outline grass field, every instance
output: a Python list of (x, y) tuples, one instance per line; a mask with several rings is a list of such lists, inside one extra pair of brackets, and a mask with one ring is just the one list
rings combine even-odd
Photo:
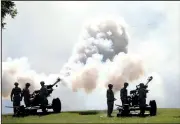
[[(75, 112), (63, 112), (59, 114), (51, 114), (44, 116), (32, 116), (17, 118), (15, 118), (10, 115), (2, 115), (2, 123), (180, 123), (180, 109), (158, 109), (157, 114), (157, 116), (149, 117), (151, 116), (145, 117), (124, 117), (116, 118), (118, 117), (108, 118), (106, 116), (106, 111), (87, 111), (84, 113), (90, 113), (87, 115), (81, 115), (82, 112), (79, 111)], [(114, 111), (113, 116), (116, 116), (117, 112), (118, 111)]]

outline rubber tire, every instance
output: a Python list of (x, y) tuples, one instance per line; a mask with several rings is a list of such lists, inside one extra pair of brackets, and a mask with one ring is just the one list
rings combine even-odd
[(59, 98), (55, 98), (57, 99), (53, 99), (52, 104), (52, 106), (54, 113), (60, 113), (61, 111), (61, 102)]
[(18, 112), (17, 113), (18, 116), (24, 116), (25, 112), (25, 108), (24, 105), (21, 105), (19, 108)]
[(151, 100), (149, 103), (150, 107), (150, 116), (155, 116), (157, 112), (157, 108), (156, 101), (155, 100)]

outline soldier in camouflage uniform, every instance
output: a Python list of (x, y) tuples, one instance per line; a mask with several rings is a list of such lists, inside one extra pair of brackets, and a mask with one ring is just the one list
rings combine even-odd
[(143, 116), (144, 116), (146, 104), (146, 93), (148, 92), (145, 88), (144, 84), (142, 83), (140, 83), (140, 87), (138, 92), (139, 96), (139, 101), (140, 111), (140, 115)]
[(45, 84), (44, 81), (41, 81), (40, 84), (41, 84), (40, 95), (41, 104), (43, 111), (45, 111), (46, 113), (45, 107), (48, 103), (47, 96), (48, 92), (46, 86), (43, 84)]
[(16, 116), (19, 108), (20, 107), (20, 103), (22, 99), (21, 98), (21, 88), (18, 87), (19, 84), (16, 82), (14, 83), (15, 87), (12, 89), (11, 93), (11, 97), (10, 95), (11, 99), (12, 103), (13, 101), (14, 112), (14, 116)]
[(111, 115), (113, 111), (114, 103), (114, 101), (117, 99), (114, 98), (114, 94), (112, 90), (113, 86), (114, 85), (110, 84), (108, 85), (109, 89), (107, 91), (106, 97), (107, 95), (107, 103), (108, 109), (107, 116), (109, 117), (113, 117)]
[(26, 83), (25, 87), (22, 92), (22, 99), (24, 96), (24, 102), (27, 108), (28, 107), (30, 106), (30, 90), (29, 92), (30, 83)]
[(120, 97), (122, 102), (122, 106), (123, 105), (128, 103), (128, 99), (126, 98), (128, 98), (127, 94), (128, 96), (127, 92), (128, 93), (127, 89), (128, 85), (127, 81), (126, 83), (125, 81), (124, 86), (121, 90), (120, 93)]

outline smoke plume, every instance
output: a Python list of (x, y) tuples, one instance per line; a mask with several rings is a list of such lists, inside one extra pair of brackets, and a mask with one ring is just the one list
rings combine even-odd
[(13, 87), (13, 83), (16, 81), (19, 83), (20, 87), (24, 87), (27, 82), (31, 83), (30, 91), (32, 91), (40, 87), (39, 82), (43, 80), (48, 84), (56, 80), (57, 77), (63, 77), (63, 85), (70, 88), (74, 91), (78, 91), (80, 89), (84, 89), (87, 94), (91, 92), (98, 87), (106, 88), (109, 83), (114, 84), (114, 90), (117, 91), (123, 86), (124, 82), (132, 82), (140, 78), (144, 73), (143, 63), (141, 59), (132, 54), (128, 54), (128, 46), (129, 38), (128, 34), (126, 30), (126, 25), (124, 21), (111, 18), (105, 19), (100, 19), (87, 23), (83, 29), (78, 42), (73, 51), (71, 56), (68, 61), (61, 70), (59, 74), (55, 74), (47, 75), (43, 74), (38, 74), (33, 70), (30, 67), (28, 63), (27, 58), (15, 59), (16, 60), (9, 59), (5, 62), (3, 62), (2, 71), (3, 69), (2, 78), (2, 96), (7, 97)]
[[(72, 84), (72, 89), (77, 92), (77, 89), (84, 88), (86, 92), (89, 92), (96, 88), (99, 83), (105, 83), (102, 85), (106, 86), (110, 83), (114, 84), (115, 90), (119, 90), (121, 88), (125, 81), (132, 81), (138, 79), (143, 73), (143, 67), (142, 63), (139, 59), (135, 59), (131, 56), (127, 54), (128, 49), (127, 48), (129, 40), (128, 34), (126, 30), (126, 23), (122, 20), (115, 19), (111, 18), (104, 19), (98, 19), (89, 23), (87, 23), (83, 29), (82, 34), (79, 41), (75, 47), (73, 51), (72, 55), (62, 70), (61, 73), (67, 77)], [(105, 77), (102, 73), (105, 72), (109, 71)], [(103, 81), (100, 79), (105, 78)]]
[(6, 62), (2, 62), (2, 96), (6, 98), (7, 97), (9, 96), (11, 91), (14, 86), (14, 83), (17, 82), (19, 83), (19, 87), (24, 88), (26, 83), (30, 82), (29, 83), (31, 84), (30, 89), (31, 92), (41, 87), (39, 82), (43, 80), (46, 81), (46, 84), (51, 83), (54, 81), (56, 81), (56, 79), (59, 75), (52, 74), (50, 75), (46, 75), (42, 73), (40, 74), (37, 73), (33, 70), (31, 68), (27, 58), (25, 57), (23, 57), (19, 59), (14, 59), (14, 60), (10, 58), (7, 59)]
[(133, 81), (138, 79), (141, 78), (142, 75), (144, 75), (144, 69), (143, 65), (142, 60), (134, 55), (126, 54), (120, 53), (122, 54), (118, 54), (114, 59), (114, 60), (109, 67), (111, 71), (108, 73), (107, 77), (107, 81), (106, 86), (110, 83), (112, 83), (114, 85), (114, 89), (115, 91), (119, 91), (119, 89), (123, 87), (124, 82), (133, 82)]

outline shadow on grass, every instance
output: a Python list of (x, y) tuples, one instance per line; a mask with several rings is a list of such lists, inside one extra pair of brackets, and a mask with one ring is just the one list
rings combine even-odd
[(31, 114), (27, 114), (15, 116), (13, 114), (3, 115), (5, 117), (12, 116), (10, 117), (17, 118), (21, 118), (31, 116), (39, 116), (39, 117), (48, 115), (53, 114), (58, 114), (60, 113), (49, 112), (45, 113), (41, 112), (36, 112), (38, 113)]
[(76, 111), (62, 112), (61, 113), (47, 112), (48, 113), (39, 112), (32, 114), (17, 116), (13, 116), (12, 114), (6, 115), (4, 115), (4, 117), (8, 117), (9, 116), (17, 118), (21, 117), (22, 119), (22, 117), (33, 116), (39, 116), (40, 117), (52, 114), (56, 114), (67, 113), (72, 113), (82, 115), (95, 115), (101, 112), (93, 110), (91, 111)]
[(95, 110), (91, 111), (70, 111), (65, 113), (72, 113), (82, 115), (92, 115), (99, 114), (99, 111), (93, 111)]
[(180, 118), (180, 116), (172, 116), (175, 118)]
[(131, 114), (127, 116), (120, 116), (119, 114), (118, 118), (123, 118), (136, 117), (144, 118), (149, 117), (153, 117), (149, 115), (151, 114), (144, 114), (144, 116), (140, 116), (139, 114)]

